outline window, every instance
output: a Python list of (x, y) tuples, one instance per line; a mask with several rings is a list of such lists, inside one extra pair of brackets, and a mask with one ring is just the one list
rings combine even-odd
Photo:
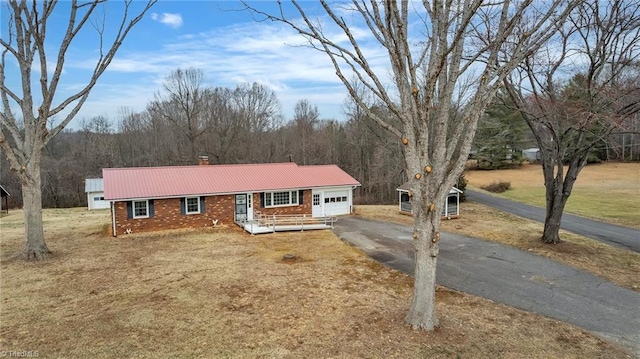
[(313, 194), (313, 206), (319, 206), (320, 204), (320, 194)]
[(187, 197), (185, 202), (186, 204), (186, 214), (193, 214), (200, 213), (200, 201), (199, 197)]
[(286, 205), (291, 203), (291, 193), (289, 192), (276, 192), (272, 194), (273, 198), (273, 205), (275, 206), (282, 205)]
[(94, 201), (103, 201), (104, 199), (104, 197), (94, 197)]
[(325, 197), (324, 199), (324, 203), (333, 203), (348, 202), (348, 197), (346, 196), (339, 196), (335, 197)]
[(148, 205), (148, 201), (144, 200), (145, 201), (133, 201), (133, 218), (148, 218), (149, 216)]
[(270, 192), (264, 193), (264, 207), (288, 206), (295, 205), (299, 205), (298, 196), (298, 191), (285, 191), (283, 192)]

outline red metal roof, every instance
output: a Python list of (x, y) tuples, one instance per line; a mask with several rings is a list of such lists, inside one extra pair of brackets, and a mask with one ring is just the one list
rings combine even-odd
[(193, 195), (211, 195), (227, 193), (271, 191), (290, 189), (305, 189), (319, 187), (348, 186), (360, 186), (359, 182), (335, 165), (299, 166), (294, 163), (271, 163), (265, 164), (202, 165), (190, 166), (145, 167), (127, 168), (103, 168), (104, 190), (105, 200), (122, 200), (140, 198), (156, 198), (177, 197)]

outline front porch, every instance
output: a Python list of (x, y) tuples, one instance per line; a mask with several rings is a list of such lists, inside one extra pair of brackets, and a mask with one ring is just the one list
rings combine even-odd
[(236, 223), (246, 231), (252, 234), (257, 234), (272, 233), (282, 231), (299, 231), (325, 229), (331, 229), (337, 220), (336, 216), (314, 217), (306, 214), (302, 215), (266, 215), (255, 210), (253, 220), (236, 221)]

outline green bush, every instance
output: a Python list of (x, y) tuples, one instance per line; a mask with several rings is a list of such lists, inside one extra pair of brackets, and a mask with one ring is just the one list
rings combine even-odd
[(510, 189), (511, 185), (510, 182), (507, 182), (501, 181), (499, 182), (494, 182), (486, 186), (482, 187), (482, 189), (494, 193), (502, 193)]

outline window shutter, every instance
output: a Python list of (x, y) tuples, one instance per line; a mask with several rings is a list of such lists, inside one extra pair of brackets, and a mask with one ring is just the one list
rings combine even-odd
[(260, 192), (260, 208), (264, 208), (264, 204), (265, 194), (263, 191), (261, 194)]
[(205, 213), (205, 198), (206, 197), (202, 196), (200, 198), (200, 213)]
[(127, 210), (127, 219), (132, 219), (133, 217), (133, 210), (132, 201), (128, 201), (126, 202)]
[(181, 214), (186, 214), (186, 207), (185, 198), (180, 198), (180, 206)]
[(302, 205), (303, 203), (303, 196), (304, 190), (299, 190), (298, 195), (298, 204)]
[(154, 217), (155, 212), (154, 209), (154, 200), (150, 200), (148, 201), (149, 205), (148, 212), (149, 210), (149, 216), (150, 218)]

